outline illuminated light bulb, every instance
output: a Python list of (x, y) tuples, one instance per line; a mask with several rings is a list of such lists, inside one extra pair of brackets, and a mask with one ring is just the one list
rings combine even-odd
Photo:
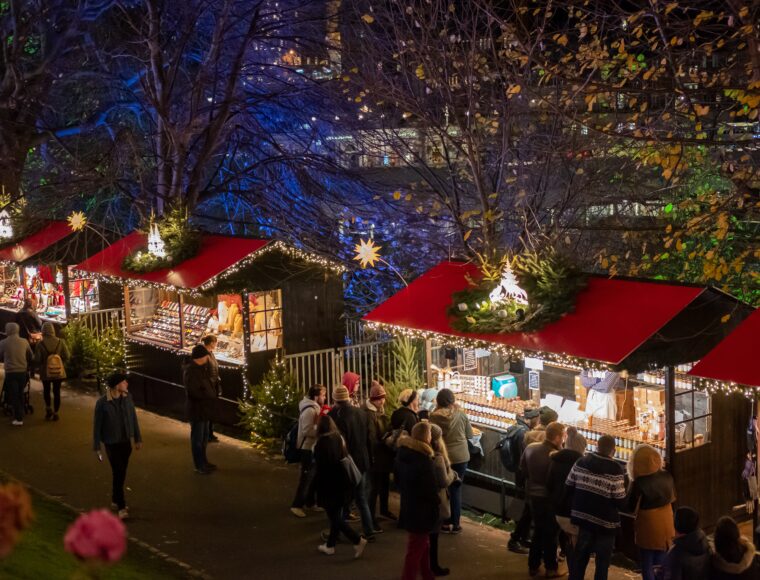
[(519, 285), (509, 262), (507, 262), (503, 272), (500, 283), (493, 289), (489, 295), (489, 300), (493, 303), (497, 303), (509, 300), (513, 300), (524, 305), (528, 303), (527, 293)]

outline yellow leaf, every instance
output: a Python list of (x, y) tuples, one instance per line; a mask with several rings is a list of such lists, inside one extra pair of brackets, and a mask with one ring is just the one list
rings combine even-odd
[(707, 105), (702, 106), (704, 105), (695, 104), (694, 108), (698, 116), (703, 116), (709, 113), (710, 107)]
[(463, 239), (465, 241), (467, 241), (471, 235), (472, 234), (472, 230), (469, 230), (464, 234)]
[(369, 14), (363, 14), (361, 18), (364, 22), (368, 24), (372, 24), (374, 21), (375, 20), (373, 16)]
[(407, 201), (407, 202), (412, 200), (412, 196), (411, 194), (407, 194), (404, 199)]
[(678, 7), (678, 2), (670, 2), (666, 7), (665, 11), (665, 15), (669, 14), (673, 10)]
[(725, 315), (720, 319), (721, 321), (721, 323), (726, 323), (731, 318), (731, 314), (730, 313)]
[(519, 94), (521, 90), (521, 85), (517, 84), (519, 85), (511, 85), (507, 91), (507, 94), (508, 98), (512, 98), (512, 96)]
[(400, 200), (401, 196), (401, 192), (399, 191), (395, 191), (393, 194), (394, 201), (395, 200)]
[(567, 35), (563, 34), (557, 38), (557, 43), (561, 45), (562, 46), (566, 46), (568, 43), (568, 39)]

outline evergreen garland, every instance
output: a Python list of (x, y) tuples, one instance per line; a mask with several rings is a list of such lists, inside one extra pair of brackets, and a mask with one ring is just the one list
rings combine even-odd
[(283, 360), (273, 361), (271, 367), (264, 376), (259, 384), (255, 385), (246, 399), (239, 402), (238, 407), (241, 418), (239, 425), (251, 432), (251, 439), (255, 444), (266, 438), (278, 438), (284, 436), (298, 416), (298, 406), (303, 394), (299, 391), (295, 379), (288, 371)]
[(516, 256), (514, 260), (514, 271), (521, 288), (527, 292), (528, 305), (512, 300), (492, 303), (488, 296), (497, 283), (487, 277), (467, 290), (452, 294), (453, 305), (449, 308), (449, 314), (452, 318), (451, 324), (454, 329), (464, 332), (479, 333), (490, 333), (529, 332), (538, 330), (573, 310), (577, 295), (586, 285), (586, 276), (568, 259), (552, 249), (539, 253), (530, 252)]
[(147, 252), (146, 248), (142, 248), (129, 255), (123, 260), (122, 269), (129, 272), (138, 273), (147, 273), (157, 270), (171, 268), (197, 255), (201, 241), (201, 234), (190, 227), (187, 210), (181, 206), (177, 206), (168, 210), (162, 219), (158, 221), (157, 226), (165, 247), (166, 257), (157, 257)]

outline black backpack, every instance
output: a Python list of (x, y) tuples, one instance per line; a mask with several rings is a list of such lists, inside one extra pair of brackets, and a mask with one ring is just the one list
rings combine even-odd
[(306, 409), (311, 408), (307, 406), (299, 412), (299, 419), (295, 420), (288, 431), (283, 440), (282, 447), (282, 453), (287, 463), (292, 464), (299, 463), (301, 460), (301, 449), (298, 445), (298, 431), (300, 416)]
[(519, 466), (523, 447), (524, 434), (529, 430), (524, 424), (518, 423), (509, 427), (504, 436), (494, 448), (499, 451), (500, 460), (503, 466), (509, 471), (515, 473), (519, 470)]

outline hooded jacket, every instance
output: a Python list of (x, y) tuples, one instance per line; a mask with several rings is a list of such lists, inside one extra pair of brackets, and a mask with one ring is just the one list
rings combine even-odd
[(465, 463), (469, 462), (470, 456), (468, 445), (468, 440), (473, 437), (473, 431), (469, 420), (464, 412), (459, 409), (456, 405), (444, 408), (438, 408), (430, 414), (430, 421), (440, 427), (443, 432), (443, 438), (447, 448), (450, 460), (453, 465)]
[(12, 322), (8, 322), (5, 329), (7, 337), (0, 342), (0, 361), (4, 362), (5, 373), (24, 373), (28, 371), (33, 362), (33, 354), (30, 345), (28, 341), (20, 337), (19, 332), (19, 324)]
[(142, 441), (141, 434), (134, 404), (129, 392), (118, 400), (113, 397), (111, 389), (107, 389), (107, 393), (96, 401), (94, 416), (93, 439), (93, 449), (98, 452), (102, 443), (107, 445), (124, 442), (133, 439), (137, 443)]
[(744, 549), (742, 558), (736, 563), (726, 561), (720, 554), (714, 552), (712, 558), (712, 570), (710, 576), (711, 580), (757, 580), (760, 576), (760, 562), (754, 545), (751, 541), (741, 536), (739, 540)]
[(691, 533), (675, 538), (672, 546), (665, 558), (662, 568), (662, 580), (709, 580), (711, 553), (710, 545), (704, 533), (700, 528)]
[(189, 421), (198, 421), (211, 420), (212, 408), (217, 397), (217, 393), (212, 381), (211, 373), (208, 364), (199, 365), (191, 360), (185, 364), (183, 371), (183, 381), (186, 388), (186, 408)]
[(550, 462), (547, 483), (547, 491), (555, 511), (555, 515), (569, 518), (572, 506), (572, 488), (567, 488), (566, 483), (567, 477), (577, 460), (581, 458), (582, 454), (572, 449), (566, 448), (550, 455)]
[(36, 344), (34, 355), (34, 363), (38, 371), (42, 381), (48, 380), (46, 373), (47, 369), (47, 359), (50, 354), (58, 354), (64, 363), (69, 359), (70, 353), (66, 341), (60, 338), (56, 337), (54, 325), (49, 322), (45, 322), (42, 327), (43, 340)]
[(299, 402), (299, 408), (298, 431), (297, 444), (299, 449), (312, 451), (317, 441), (317, 420), (321, 410), (319, 404), (307, 396)]
[(628, 465), (629, 474), (632, 480), (628, 501), (628, 510), (635, 514), (634, 530), (636, 544), (639, 548), (664, 551), (669, 549), (675, 535), (672, 504), (676, 501), (674, 480), (670, 474), (662, 469), (662, 459), (658, 451), (649, 445), (640, 445), (634, 451)]
[(434, 532), (438, 529), (439, 519), (439, 498), (433, 463), (434, 453), (431, 447), (427, 443), (403, 435), (399, 440), (399, 446), (396, 457), (395, 466), (395, 480), (400, 492), (400, 500), (399, 527), (412, 533), (425, 534)]

